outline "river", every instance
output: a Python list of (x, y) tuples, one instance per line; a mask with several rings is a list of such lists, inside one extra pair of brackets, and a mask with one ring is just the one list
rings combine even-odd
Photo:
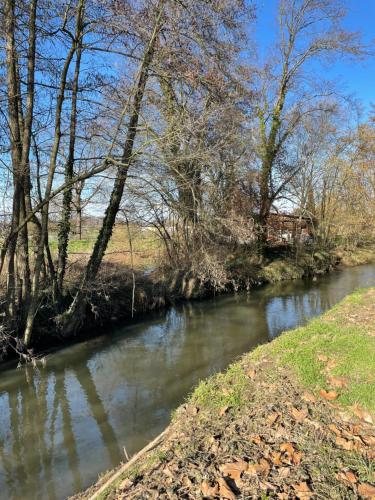
[(103, 336), (67, 347), (46, 357), (46, 364), (37, 369), (27, 366), (17, 369), (5, 365), (0, 372), (0, 498), (29, 500), (62, 499), (85, 488), (95, 481), (99, 473), (115, 466), (124, 459), (124, 447), (131, 456), (157, 435), (169, 423), (171, 411), (179, 405), (199, 381), (224, 368), (243, 353), (273, 338), (285, 330), (301, 324), (331, 307), (356, 288), (375, 285), (375, 265), (366, 265), (334, 272), (315, 280), (300, 280), (269, 285), (241, 294), (223, 296), (199, 302), (186, 303), (119, 327)]

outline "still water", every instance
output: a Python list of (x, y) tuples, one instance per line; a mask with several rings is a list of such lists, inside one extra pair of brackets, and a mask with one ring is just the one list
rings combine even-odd
[(0, 499), (62, 499), (90, 485), (100, 472), (117, 465), (124, 457), (124, 445), (129, 455), (139, 450), (161, 431), (169, 422), (171, 411), (180, 404), (198, 381), (224, 368), (241, 354), (277, 336), (281, 331), (304, 323), (309, 318), (331, 307), (354, 289), (375, 284), (375, 265), (367, 265), (332, 273), (313, 281), (297, 281), (265, 286), (246, 294), (221, 297), (200, 302), (188, 303), (123, 327), (117, 327), (111, 334), (71, 346), (47, 356), (46, 365), (36, 370), (29, 366), (19, 369), (3, 368), (0, 372)]

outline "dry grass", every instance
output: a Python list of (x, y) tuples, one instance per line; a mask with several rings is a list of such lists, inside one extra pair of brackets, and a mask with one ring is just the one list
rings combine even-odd
[[(137, 226), (131, 225), (130, 229), (133, 251), (133, 264), (135, 270), (144, 270), (155, 266), (160, 261), (160, 257), (163, 251), (162, 243), (156, 232), (149, 229), (143, 229)], [(130, 268), (132, 263), (129, 239), (126, 225), (121, 224), (117, 224), (114, 228), (113, 234), (108, 246), (104, 260), (104, 263), (110, 263), (120, 266)], [(68, 252), (69, 256), (69, 271), (74, 273), (74, 268), (81, 267), (86, 264), (90, 256), (99, 230), (94, 228), (89, 228), (84, 231), (82, 240), (71, 238), (69, 242)], [(57, 252), (57, 235), (51, 232), (50, 239), (51, 252), (55, 255)]]

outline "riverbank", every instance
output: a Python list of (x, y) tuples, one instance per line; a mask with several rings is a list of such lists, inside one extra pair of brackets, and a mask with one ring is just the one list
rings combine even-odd
[[(161, 310), (185, 301), (206, 299), (217, 295), (253, 289), (266, 284), (318, 276), (342, 267), (350, 267), (375, 262), (375, 251), (373, 247), (350, 249), (341, 249), (299, 252), (298, 256), (287, 247), (268, 249), (267, 255), (260, 257), (251, 253), (242, 252), (225, 255), (225, 264), (221, 263), (216, 273), (210, 273), (205, 266), (183, 270), (159, 267), (149, 272), (138, 270), (131, 272), (127, 266), (111, 261), (106, 262), (97, 280), (97, 286), (92, 287), (84, 316), (77, 332), (68, 339), (59, 329), (59, 316), (46, 290), (35, 323), (35, 333), (33, 339), (33, 355), (42, 356), (70, 343), (82, 341), (104, 334), (117, 324), (121, 325), (124, 321), (142, 317), (148, 313)], [(3, 350), (0, 362), (13, 361), (17, 356), (13, 350)], [(75, 293), (74, 281), (67, 294), (64, 307), (68, 308), (69, 302)]]
[[(92, 289), (81, 329), (77, 333), (75, 337), (84, 339), (92, 337), (94, 331), (100, 331), (116, 323), (173, 305), (188, 300), (199, 300), (220, 294), (248, 290), (261, 285), (322, 275), (342, 266), (351, 266), (375, 262), (375, 248), (357, 249), (353, 250), (311, 251), (302, 252), (297, 256), (286, 248), (271, 250), (267, 256), (260, 258), (250, 253), (241, 253), (228, 256), (225, 266), (215, 275), (204, 269), (184, 269), (158, 268), (148, 273), (137, 271), (133, 274), (128, 268), (114, 263), (107, 264), (98, 280), (98, 287)], [(61, 337), (56, 326), (50, 300), (46, 298), (46, 305), (37, 319), (34, 350), (38, 353), (66, 342), (66, 337)], [(69, 297), (74, 296), (74, 286), (69, 292)]]
[(230, 366), (228, 370), (201, 383), (184, 406), (178, 409), (171, 424), (154, 449), (143, 454), (129, 466), (121, 467), (114, 481), (113, 472), (102, 478), (96, 486), (75, 498), (90, 498), (101, 488), (105, 487), (97, 497), (102, 499), (127, 498), (291, 498), (373, 498), (375, 491), (374, 461), (375, 437), (375, 288), (355, 292), (323, 316), (312, 321), (306, 326), (285, 333), (272, 342), (258, 348)]

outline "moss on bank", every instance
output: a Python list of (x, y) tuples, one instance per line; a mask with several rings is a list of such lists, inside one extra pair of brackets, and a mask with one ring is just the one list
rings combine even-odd
[[(184, 405), (176, 413), (165, 440), (157, 449), (141, 458), (131, 470), (127, 470), (99, 496), (103, 499), (132, 498), (290, 498), (372, 498), (375, 493), (375, 429), (374, 425), (375, 399), (375, 288), (357, 291), (321, 317), (313, 320), (306, 326), (285, 333), (270, 343), (259, 347), (230, 366), (226, 371), (201, 382)], [(96, 490), (94, 488), (78, 497), (87, 498)]]

